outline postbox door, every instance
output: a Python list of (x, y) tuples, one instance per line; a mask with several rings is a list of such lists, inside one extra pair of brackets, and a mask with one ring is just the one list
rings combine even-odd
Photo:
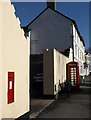
[(8, 72), (8, 104), (12, 103), (13, 101), (14, 103), (14, 72)]

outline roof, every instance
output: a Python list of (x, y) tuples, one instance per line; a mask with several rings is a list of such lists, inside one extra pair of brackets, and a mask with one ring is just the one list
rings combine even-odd
[(27, 26), (23, 27), (21, 28), (23, 28), (25, 32), (29, 32), (30, 31), (29, 27), (33, 22), (37, 20), (38, 17), (39, 19), (39, 15), (40, 17), (47, 9), (51, 9), (52, 10), (58, 14), (62, 16), (71, 21), (74, 25), (77, 31), (79, 36), (80, 36), (81, 42), (82, 40), (84, 47), (85, 45), (85, 43), (83, 37), (81, 35), (76, 23), (76, 21), (66, 16), (58, 11), (53, 9), (49, 7), (46, 7), (38, 16), (30, 22)]

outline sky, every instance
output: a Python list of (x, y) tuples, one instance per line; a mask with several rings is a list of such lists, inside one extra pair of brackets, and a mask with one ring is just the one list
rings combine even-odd
[[(76, 22), (79, 30), (81, 34), (81, 36), (83, 36), (85, 42), (86, 48), (87, 50), (89, 47), (89, 2), (57, 2), (56, 5), (56, 10), (71, 18), (72, 20), (73, 18)], [(19, 17), (21, 24), (21, 26), (26, 26), (28, 24), (47, 7), (46, 2), (16, 2), (14, 3), (13, 3), (15, 7), (16, 13), (15, 13), (17, 17)]]

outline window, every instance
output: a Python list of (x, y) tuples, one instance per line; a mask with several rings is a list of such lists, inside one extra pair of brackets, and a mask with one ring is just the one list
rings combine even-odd
[(80, 72), (82, 75), (82, 64), (80, 67)]
[(78, 49), (78, 59), (79, 57), (79, 47)]
[(81, 58), (81, 49), (80, 51), (80, 60)]
[(75, 40), (76, 38), (76, 28), (75, 30)]
[(75, 45), (75, 54), (77, 57), (77, 45)]
[(78, 56), (80, 59), (80, 50), (78, 50)]

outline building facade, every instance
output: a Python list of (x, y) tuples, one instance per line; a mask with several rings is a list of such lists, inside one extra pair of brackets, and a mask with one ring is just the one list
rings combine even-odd
[(91, 76), (91, 54), (90, 52), (89, 63), (89, 72)]
[(60, 85), (62, 85), (63, 87), (65, 80), (66, 82), (66, 73), (67, 75), (66, 70), (66, 64), (70, 62), (71, 60), (71, 56), (69, 57), (66, 56), (60, 52), (55, 49), (50, 49), (52, 50), (45, 49), (43, 52), (43, 76), (44, 74), (43, 78), (44, 76), (43, 81), (43, 91), (44, 95), (47, 95), (52, 96), (57, 98), (58, 92), (62, 90), (61, 89)]
[(26, 39), (24, 35), (24, 31), (20, 28), (20, 23), (19, 19), (15, 16), (15, 10), (13, 4), (12, 6), (10, 0), (5, 1), (7, 2), (0, 2), (0, 67), (1, 65), (0, 70), (0, 119), (5, 118), (16, 118), (20, 116), (29, 111), (29, 71), (29, 63), (30, 45), (29, 38)]
[(25, 27), (24, 28), (25, 32), (26, 30), (31, 31), (31, 54), (39, 54), (43, 53), (43, 49), (56, 49), (63, 52), (68, 48), (72, 48), (73, 55), (72, 60), (73, 61), (75, 61), (79, 63), (79, 67), (80, 75), (83, 76), (84, 76), (84, 64), (83, 64), (85, 61), (85, 46), (84, 41), (79, 31), (76, 23), (73, 19), (69, 18), (61, 13), (55, 10), (55, 6), (54, 8), (49, 6), (47, 6), (47, 8), (43, 11), (31, 22)]
[(78, 62), (79, 64), (79, 72), (81, 76), (84, 76), (85, 74), (84, 64), (85, 62), (85, 45), (83, 39), (80, 35), (74, 24), (72, 25), (73, 29), (73, 46), (74, 54), (73, 52), (74, 57), (74, 61)]
[(87, 77), (90, 73), (91, 75), (91, 53), (86, 53), (85, 56), (85, 74)]

